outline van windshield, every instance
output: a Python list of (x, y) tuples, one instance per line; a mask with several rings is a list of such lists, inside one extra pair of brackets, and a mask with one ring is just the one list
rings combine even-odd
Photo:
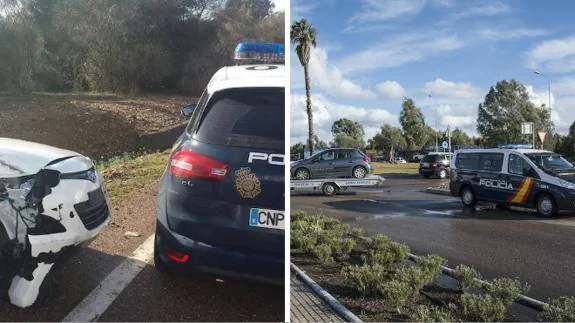
[(528, 158), (541, 168), (544, 170), (549, 170), (551, 171), (565, 169), (570, 169), (574, 168), (573, 164), (564, 159), (561, 155), (557, 154), (543, 153), (537, 153), (535, 154), (525, 154)]

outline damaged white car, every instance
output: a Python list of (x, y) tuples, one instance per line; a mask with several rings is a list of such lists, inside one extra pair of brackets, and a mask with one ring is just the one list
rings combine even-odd
[(13, 276), (8, 292), (12, 304), (22, 308), (30, 306), (35, 302), (44, 279), (56, 261), (59, 255), (68, 249), (92, 241), (110, 220), (109, 202), (102, 178), (95, 169), (92, 160), (77, 153), (40, 144), (14, 139), (0, 138), (0, 266), (11, 267)]

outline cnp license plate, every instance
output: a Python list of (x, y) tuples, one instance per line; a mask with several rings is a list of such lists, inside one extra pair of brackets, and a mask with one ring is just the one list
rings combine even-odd
[(274, 229), (285, 230), (285, 212), (283, 211), (259, 208), (251, 208), (250, 213), (249, 224), (250, 226), (270, 228)]

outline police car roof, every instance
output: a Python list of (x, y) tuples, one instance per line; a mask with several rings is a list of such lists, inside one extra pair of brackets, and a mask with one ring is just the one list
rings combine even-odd
[(214, 74), (207, 87), (208, 93), (213, 93), (223, 89), (249, 87), (285, 87), (286, 80), (285, 77), (285, 65), (256, 64), (254, 65), (243, 65), (223, 67)]
[(456, 153), (478, 153), (483, 152), (481, 153), (500, 152), (516, 152), (524, 154), (537, 153), (548, 153), (555, 154), (554, 152), (545, 150), (533, 149), (529, 149), (521, 148), (517, 149), (501, 148), (486, 148), (482, 149), (467, 149), (457, 150)]

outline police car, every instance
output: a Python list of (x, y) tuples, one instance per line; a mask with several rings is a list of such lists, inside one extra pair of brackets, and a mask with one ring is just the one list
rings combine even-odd
[(571, 211), (575, 209), (575, 167), (559, 154), (549, 151), (524, 148), (511, 149), (507, 148), (457, 150), (451, 168), (450, 192), (454, 196), (460, 196), (463, 204), (467, 206), (474, 206), (478, 201), (490, 202), (506, 206), (518, 206), (536, 209), (543, 216), (551, 217), (561, 210), (567, 210)]
[(182, 111), (189, 120), (186, 130), (176, 142), (161, 180), (157, 203), (157, 222), (154, 253), (155, 267), (161, 271), (200, 271), (217, 275), (228, 275), (279, 283), (284, 283), (284, 232), (286, 217), (284, 211), (285, 92), (286, 76), (283, 60), (284, 44), (241, 44), (237, 46), (235, 53), (238, 65), (223, 67), (213, 75), (197, 104), (184, 107)]
[(36, 300), (42, 283), (61, 253), (70, 248), (94, 239), (110, 219), (109, 203), (102, 178), (95, 169), (91, 160), (77, 153), (45, 145), (14, 139), (0, 138), (0, 261), (3, 271), (8, 270), (12, 281), (8, 292), (11, 303), (19, 307), (30, 307)]

